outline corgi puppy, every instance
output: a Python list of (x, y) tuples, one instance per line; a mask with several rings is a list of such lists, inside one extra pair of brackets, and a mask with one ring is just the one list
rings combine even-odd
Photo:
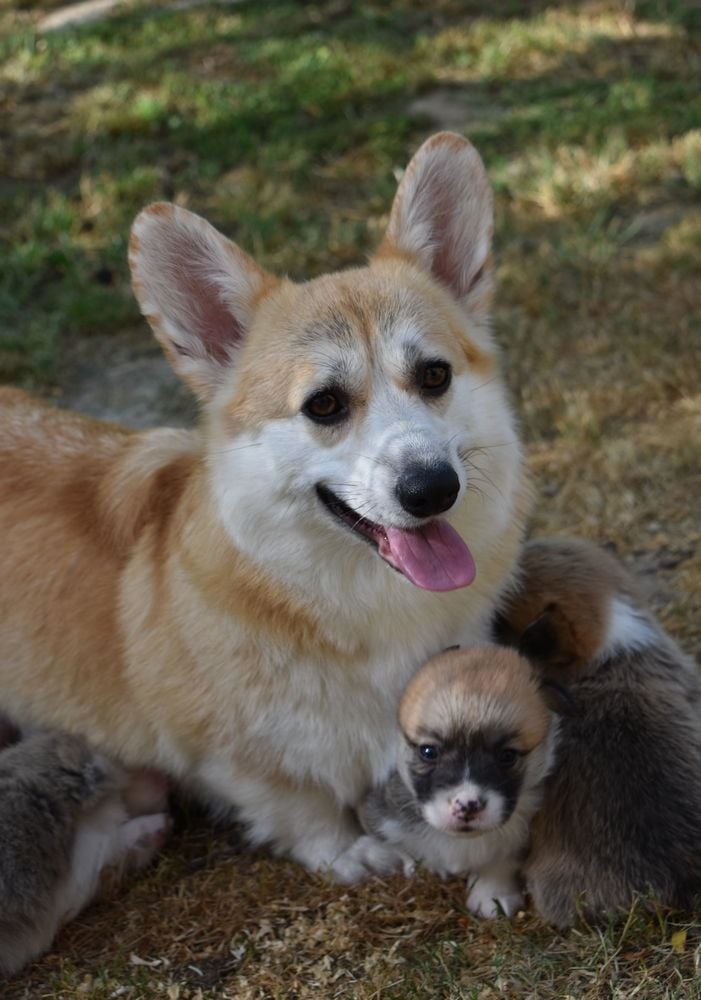
[(562, 928), (572, 924), (579, 913), (593, 920), (629, 908), (636, 894), (652, 891), (663, 904), (687, 909), (701, 888), (701, 681), (696, 664), (680, 650), (645, 606), (634, 580), (614, 558), (589, 543), (561, 540), (532, 541), (523, 552), (519, 588), (504, 609), (497, 626), (501, 638), (516, 644), (548, 678), (566, 678), (576, 711), (561, 720), (556, 763), (547, 781), (543, 805), (533, 824), (533, 844), (524, 870), (528, 889), (541, 916)]
[(389, 848), (394, 847), (402, 859), (412, 858), (443, 875), (470, 873), (467, 907), (478, 916), (495, 917), (502, 911), (509, 916), (524, 904), (516, 875), (527, 846), (530, 820), (540, 803), (543, 783), (552, 761), (557, 725), (548, 703), (548, 694), (522, 657), (509, 650), (486, 646), (462, 651), (447, 651), (429, 661), (411, 680), (401, 700), (399, 711), (401, 739), (397, 768), (383, 784), (371, 790), (359, 808), (360, 819), (369, 836), (358, 841), (354, 853), (362, 860), (365, 854), (391, 862)]
[(59, 927), (79, 913), (97, 894), (103, 874), (109, 869), (115, 878), (149, 863), (166, 838), (170, 822), (166, 812), (165, 782), (156, 775), (128, 775), (95, 752), (80, 738), (58, 733), (34, 733), (0, 753), (0, 974), (11, 975), (49, 948)]
[(0, 392), (0, 702), (18, 722), (74, 732), (127, 766), (161, 769), (224, 810), (235, 810), (254, 844), (268, 843), (312, 869), (331, 867), (359, 834), (353, 811), (367, 786), (381, 780), (395, 764), (394, 717), (400, 693), (413, 672), (437, 647), (482, 641), (516, 562), (528, 500), (520, 446), (490, 335), (492, 197), (482, 161), (468, 141), (445, 132), (427, 140), (410, 163), (399, 186), (383, 243), (369, 265), (298, 284), (271, 276), (203, 219), (175, 205), (153, 204), (133, 224), (130, 255), (135, 295), (175, 369), (197, 393), (204, 409), (198, 429), (133, 432), (44, 407), (17, 391)]

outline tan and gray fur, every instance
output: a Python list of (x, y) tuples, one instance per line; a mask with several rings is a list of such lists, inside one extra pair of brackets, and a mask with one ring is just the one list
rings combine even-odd
[[(298, 283), (269, 274), (203, 219), (178, 206), (157, 203), (140, 214), (133, 227), (130, 254), (134, 288), (141, 307), (175, 369), (199, 396), (203, 411), (197, 429), (134, 432), (45, 407), (14, 389), (0, 393), (0, 701), (20, 723), (72, 731), (127, 765), (158, 768), (182, 780), (208, 800), (238, 813), (254, 843), (270, 843), (312, 869), (330, 867), (359, 834), (352, 813), (364, 789), (393, 767), (395, 706), (409, 677), (436, 648), (486, 639), (493, 610), (514, 569), (529, 501), (521, 450), (490, 332), (492, 197), (482, 162), (468, 141), (445, 132), (428, 140), (412, 159), (399, 185), (383, 243), (368, 265)], [(374, 534), (429, 531), (436, 519), (409, 513), (398, 500), (397, 482), (417, 460), (426, 468), (450, 464), (456, 488), (440, 521), (469, 545), (478, 573), (471, 587), (438, 593), (412, 585), (357, 530), (368, 517), (379, 525)], [(423, 370), (435, 358), (453, 375), (439, 396), (425, 391)], [(343, 419), (327, 425), (311, 420), (309, 407), (343, 399)], [(354, 513), (344, 520), (319, 499), (322, 486)]]
[(466, 650), (449, 650), (427, 662), (410, 682), (399, 706), (400, 742), (398, 766), (385, 783), (371, 790), (359, 809), (368, 836), (358, 843), (357, 850), (385, 856), (391, 866), (391, 849), (443, 875), (469, 873), (468, 909), (480, 916), (493, 917), (502, 912), (511, 915), (524, 903), (516, 874), (527, 848), (530, 821), (540, 802), (543, 783), (551, 763), (558, 724), (548, 704), (548, 693), (534, 676), (527, 661), (513, 651), (486, 645)]
[(566, 681), (573, 703), (572, 713), (561, 720), (556, 763), (547, 783), (543, 805), (533, 824), (533, 844), (525, 868), (527, 886), (539, 913), (562, 928), (573, 923), (580, 912), (589, 919), (612, 916), (630, 906), (636, 895), (650, 892), (665, 905), (688, 908), (701, 888), (701, 683), (697, 666), (672, 640), (646, 606), (634, 579), (612, 556), (587, 542), (555, 539), (532, 541), (523, 552), (519, 587), (499, 621), (500, 638), (516, 644), (547, 677)]
[(58, 929), (94, 899), (108, 870), (113, 879), (150, 862), (163, 842), (170, 825), (165, 811), (165, 785), (157, 775), (129, 775), (92, 749), (79, 737), (55, 733), (34, 733), (0, 752), (0, 974), (11, 975), (49, 948)]

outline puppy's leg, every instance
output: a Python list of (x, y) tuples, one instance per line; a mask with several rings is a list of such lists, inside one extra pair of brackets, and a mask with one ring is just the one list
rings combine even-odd
[(56, 920), (59, 925), (73, 918), (95, 898), (101, 885), (101, 877), (107, 869), (113, 870), (117, 879), (128, 871), (143, 867), (150, 862), (164, 843), (170, 829), (170, 817), (163, 813), (129, 819), (121, 795), (113, 794), (80, 821), (74, 843), (69, 874), (58, 890), (55, 903)]
[(73, 918), (93, 899), (98, 890), (101, 872), (113, 860), (119, 839), (119, 829), (127, 820), (126, 811), (118, 794), (112, 794), (98, 806), (92, 810), (79, 821), (73, 846), (69, 873), (56, 893), (55, 912), (59, 925)]
[(512, 859), (501, 859), (474, 874), (468, 884), (467, 907), (474, 915), (489, 919), (497, 917), (502, 913), (510, 917), (524, 906), (524, 898), (517, 881), (517, 867)]
[(536, 840), (525, 868), (526, 888), (539, 915), (562, 930), (569, 927), (576, 921), (579, 914), (589, 918), (598, 910), (600, 915), (615, 910), (618, 904), (625, 908), (633, 901), (634, 892), (625, 893), (625, 880), (613, 879), (606, 865), (599, 866), (591, 856), (586, 858), (561, 848), (542, 836)]
[(123, 792), (123, 796), (127, 812), (130, 817), (135, 817), (166, 812), (168, 807), (169, 781), (163, 773), (151, 770), (142, 769), (128, 772), (127, 777), (127, 784)]
[(156, 813), (132, 818), (120, 826), (113, 850), (112, 865), (119, 866), (120, 872), (135, 871), (149, 864), (164, 845), (172, 827), (172, 822), (168, 813)]

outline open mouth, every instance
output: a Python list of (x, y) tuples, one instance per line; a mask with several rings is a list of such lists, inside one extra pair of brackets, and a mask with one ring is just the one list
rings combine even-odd
[(349, 506), (327, 487), (320, 483), (315, 486), (318, 497), (329, 513), (351, 530), (373, 546), (387, 563), (404, 575), (409, 581), (420, 588), (436, 592), (453, 590), (467, 586), (473, 582), (476, 572), (473, 558), (463, 539), (445, 519), (433, 519), (416, 528), (400, 528), (371, 521)]
[(379, 540), (383, 535), (386, 539), (386, 532), (381, 525), (375, 523), (361, 515), (346, 504), (328, 488), (321, 484), (317, 484), (316, 488), (317, 494), (324, 505), (332, 514), (345, 523), (348, 527), (375, 547), (379, 548)]

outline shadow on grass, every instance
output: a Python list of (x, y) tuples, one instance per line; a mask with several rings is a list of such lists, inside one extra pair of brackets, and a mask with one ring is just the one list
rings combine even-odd
[[(470, 135), (492, 169), (537, 149), (549, 153), (568, 143), (596, 153), (614, 137), (621, 147), (667, 140), (692, 128), (699, 114), (692, 50), (685, 57), (675, 32), (649, 38), (632, 31), (624, 38), (606, 38), (596, 28), (572, 41), (572, 5), (499, 1), (485, 13), (480, 3), (361, 3), (350, 0), (331, 4), (244, 3), (182, 11), (138, 11), (40, 40), (25, 31), (5, 46), (11, 57), (6, 86), (0, 207), (8, 250), (0, 283), (0, 368), (6, 377), (40, 383), (62, 377), (56, 365), (59, 343), (66, 338), (119, 330), (139, 322), (126, 274), (126, 236), (131, 219), (148, 200), (176, 198), (203, 212), (269, 266), (298, 277), (362, 261), (378, 236), (365, 225), (387, 211), (396, 183), (394, 172), (432, 125), (410, 109), (411, 100), (438, 87), (452, 87), (466, 107)], [(531, 38), (543, 48), (546, 70), (527, 54)], [(483, 47), (470, 40), (475, 24), (489, 42)], [(473, 106), (486, 109), (481, 121), (468, 118)], [(523, 63), (508, 54), (513, 45), (524, 49)], [(558, 35), (558, 11), (569, 19)], [(669, 0), (670, 24), (678, 7)], [(514, 197), (507, 184), (501, 198)]]

